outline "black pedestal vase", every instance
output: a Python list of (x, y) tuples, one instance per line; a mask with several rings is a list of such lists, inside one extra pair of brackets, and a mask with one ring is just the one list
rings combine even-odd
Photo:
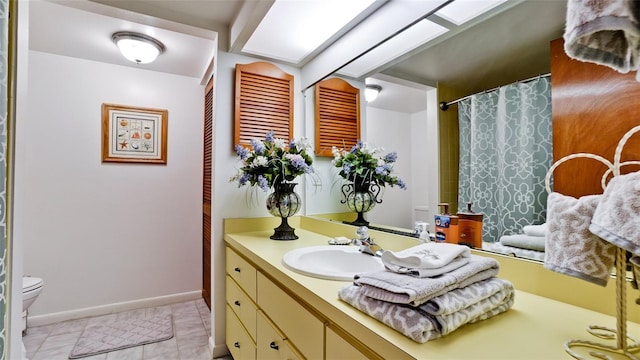
[(281, 223), (278, 227), (274, 228), (274, 234), (270, 238), (274, 240), (294, 240), (299, 238), (295, 233), (295, 229), (288, 224), (288, 218), (294, 215), (299, 211), (301, 204), (301, 200), (299, 196), (294, 190), (297, 183), (278, 183), (274, 185), (274, 191), (267, 197), (266, 206), (270, 214), (281, 218)]
[(343, 185), (341, 189), (343, 196), (341, 203), (346, 203), (350, 210), (357, 213), (357, 217), (355, 221), (344, 221), (344, 223), (359, 226), (369, 226), (369, 222), (365, 220), (364, 215), (363, 214), (373, 209), (375, 205), (381, 203), (383, 199), (379, 198), (381, 189), (379, 185), (363, 179), (355, 179), (354, 181)]

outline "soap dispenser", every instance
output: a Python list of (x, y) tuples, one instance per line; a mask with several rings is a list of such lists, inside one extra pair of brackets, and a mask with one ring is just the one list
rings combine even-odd
[(442, 213), (435, 215), (435, 232), (436, 230), (435, 239), (437, 242), (458, 243), (458, 225), (459, 219), (457, 215), (453, 215), (449, 213), (449, 203), (440, 203), (439, 205), (442, 209)]
[(467, 202), (467, 210), (464, 212), (458, 212), (457, 214), (459, 218), (459, 244), (466, 245), (475, 248), (482, 248), (482, 237), (483, 217), (483, 213), (477, 213), (472, 210), (473, 202)]

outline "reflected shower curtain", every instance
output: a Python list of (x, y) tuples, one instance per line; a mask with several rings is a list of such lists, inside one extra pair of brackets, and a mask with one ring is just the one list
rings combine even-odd
[(505, 86), (493, 91), (474, 95), (458, 103), (460, 135), (459, 192), (458, 190), (459, 211), (466, 211), (466, 202), (473, 202), (473, 210), (484, 213), (483, 242), (496, 242), (504, 235), (521, 233), (524, 225), (545, 223), (547, 194), (544, 185), (544, 178), (552, 163), (551, 110), (551, 86), (548, 77), (543, 77), (524, 83), (517, 83)]

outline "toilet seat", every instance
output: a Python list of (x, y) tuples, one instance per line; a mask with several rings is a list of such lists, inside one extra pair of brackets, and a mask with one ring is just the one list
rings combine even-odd
[(42, 287), (43, 285), (43, 281), (41, 278), (24, 276), (26, 277), (23, 277), (23, 288), (22, 292), (27, 293), (38, 289)]

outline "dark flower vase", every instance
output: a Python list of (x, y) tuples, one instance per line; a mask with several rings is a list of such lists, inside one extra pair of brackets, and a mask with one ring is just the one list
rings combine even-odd
[(266, 206), (270, 214), (281, 218), (281, 223), (279, 227), (274, 228), (274, 234), (270, 238), (274, 240), (294, 240), (299, 238), (295, 233), (295, 229), (288, 224), (288, 218), (294, 215), (299, 211), (301, 204), (301, 200), (298, 194), (293, 190), (298, 183), (276, 183), (274, 186), (274, 191), (267, 197)]
[(349, 222), (344, 220), (344, 223), (359, 226), (369, 226), (369, 222), (365, 220), (364, 215), (367, 212), (373, 209), (377, 203), (381, 203), (382, 201), (379, 197), (381, 187), (378, 185), (362, 179), (355, 179), (355, 181), (342, 185), (343, 200), (340, 203), (346, 203), (350, 210), (357, 213), (357, 217), (355, 221)]

